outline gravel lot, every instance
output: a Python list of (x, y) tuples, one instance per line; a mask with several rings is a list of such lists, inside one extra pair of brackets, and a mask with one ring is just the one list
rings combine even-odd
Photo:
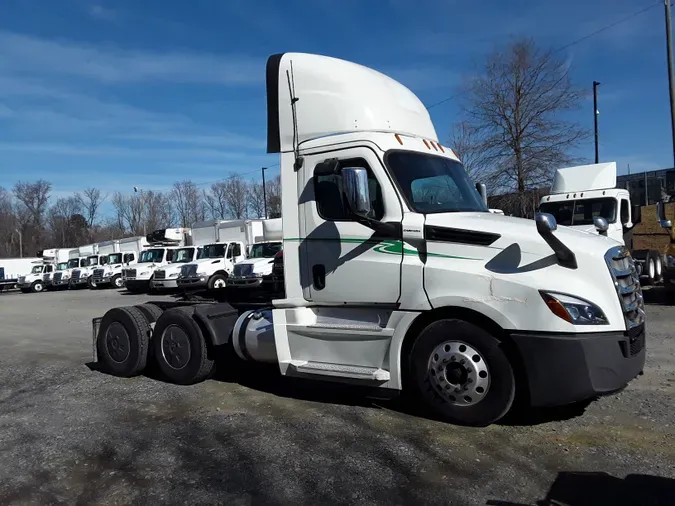
[(219, 379), (188, 387), (173, 386), (147, 377), (120, 380), (87, 367), (92, 358), (91, 319), (114, 306), (136, 304), (154, 297), (127, 295), (110, 290), (30, 294), (0, 293), (0, 503), (5, 504), (361, 504), (491, 504), (496, 505), (549, 504), (674, 504), (675, 488), (675, 308), (660, 302), (657, 289), (648, 293), (649, 343), (648, 362), (644, 374), (620, 394), (595, 401), (588, 406), (535, 412), (483, 430), (457, 427), (411, 415), (395, 401), (372, 401), (343, 388), (286, 380), (265, 369), (253, 368), (235, 381)]

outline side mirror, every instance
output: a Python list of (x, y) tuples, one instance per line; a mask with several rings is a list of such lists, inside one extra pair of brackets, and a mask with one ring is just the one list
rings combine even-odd
[(608, 224), (608, 223), (606, 219), (600, 216), (594, 216), (593, 220), (595, 227), (599, 233), (601, 235), (607, 236)]
[(672, 224), (671, 220), (660, 220), (659, 225), (663, 228), (668, 229), (672, 228)]
[(557, 230), (557, 223), (554, 216), (548, 213), (538, 213), (534, 216), (538, 233), (543, 236), (551, 234), (553, 231)]
[(488, 203), (486, 185), (483, 183), (476, 183), (476, 189), (481, 197), (481, 198), (483, 202), (487, 207)]
[(638, 225), (641, 221), (641, 206), (635, 203), (632, 207), (631, 215), (633, 226)]
[(368, 179), (367, 170), (360, 167), (344, 167), (341, 172), (343, 177), (344, 191), (349, 207), (354, 214), (360, 217), (367, 217), (371, 211), (371, 205), (369, 193)]

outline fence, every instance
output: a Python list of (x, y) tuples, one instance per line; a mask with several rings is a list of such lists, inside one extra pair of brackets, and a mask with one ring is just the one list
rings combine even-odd
[(621, 188), (628, 189), (633, 203), (643, 206), (652, 205), (661, 200), (665, 202), (675, 201), (675, 168), (644, 172), (635, 174), (623, 175), (617, 177), (617, 187)]

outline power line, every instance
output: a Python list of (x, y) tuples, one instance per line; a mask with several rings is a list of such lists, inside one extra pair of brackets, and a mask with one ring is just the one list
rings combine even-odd
[[(557, 53), (586, 40), (602, 33), (605, 31), (632, 19), (658, 6), (662, 5), (662, 0), (656, 2), (612, 23), (608, 24), (597, 30), (571, 42), (553, 51), (553, 53)], [(430, 109), (454, 99), (468, 92), (466, 91), (462, 91), (442, 100), (425, 107)]]

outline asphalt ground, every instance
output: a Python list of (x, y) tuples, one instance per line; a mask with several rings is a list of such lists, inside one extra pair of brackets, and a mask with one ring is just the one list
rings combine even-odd
[(424, 418), (398, 401), (377, 401), (344, 387), (279, 377), (275, 370), (255, 366), (236, 376), (226, 375), (189, 387), (174, 386), (146, 376), (123, 380), (98, 372), (92, 364), (91, 319), (112, 307), (137, 304), (157, 297), (130, 295), (112, 290), (89, 290), (34, 294), (0, 293), (0, 504), (323, 504), (566, 504), (570, 505), (675, 504), (675, 307), (664, 302), (658, 289), (647, 291), (648, 353), (645, 373), (619, 394), (562, 409), (519, 412), (504, 423), (481, 429), (459, 427)]

